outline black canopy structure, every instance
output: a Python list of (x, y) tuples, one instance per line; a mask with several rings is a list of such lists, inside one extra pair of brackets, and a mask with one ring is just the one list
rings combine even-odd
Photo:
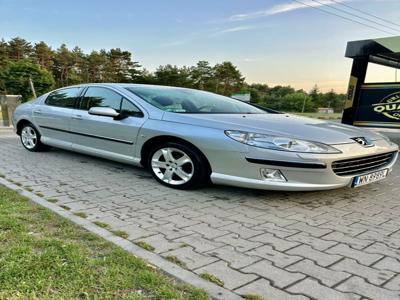
[(343, 115), (342, 122), (348, 124), (359, 126), (400, 128), (400, 83), (396, 82), (380, 83), (365, 83), (366, 74), (369, 63), (373, 63), (397, 69), (400, 69), (400, 36), (393, 37), (356, 41), (348, 42), (345, 56), (353, 59), (353, 63), (350, 78), (346, 103)]

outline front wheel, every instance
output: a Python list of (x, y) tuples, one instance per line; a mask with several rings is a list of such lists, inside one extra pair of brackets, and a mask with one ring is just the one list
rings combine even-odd
[(35, 127), (32, 124), (28, 123), (22, 126), (20, 137), (22, 145), (28, 150), (33, 152), (44, 151), (49, 149), (49, 147), (41, 143), (40, 138), (41, 137), (39, 133)]
[(182, 144), (169, 142), (158, 146), (153, 149), (149, 157), (148, 166), (154, 178), (159, 182), (169, 187), (179, 189), (192, 189), (204, 185), (207, 181), (208, 173), (204, 159), (197, 150), (189, 146)]

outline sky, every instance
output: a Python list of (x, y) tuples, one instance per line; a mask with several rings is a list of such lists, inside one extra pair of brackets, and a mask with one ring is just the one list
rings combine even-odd
[[(231, 61), (238, 66), (248, 83), (265, 83), (271, 86), (279, 84), (292, 86), (309, 90), (316, 84), (324, 91), (332, 89), (342, 93), (346, 90), (351, 66), (351, 59), (345, 58), (344, 53), (347, 41), (400, 35), (400, 27), (386, 23), (391, 28), (387, 33), (339, 18), (290, 0), (111, 0), (71, 0), (67, 1), (33, 0), (0, 0), (0, 38), (9, 39), (18, 36), (33, 42), (44, 41), (55, 49), (64, 42), (69, 47), (79, 46), (86, 52), (117, 47), (131, 51), (134, 59), (147, 69), (153, 71), (160, 65), (170, 64), (179, 66), (196, 64), (198, 60), (206, 60), (213, 64), (225, 61)], [(392, 21), (400, 23), (400, 0), (335, 0)], [(371, 67), (367, 77), (373, 81), (394, 81), (394, 71)], [(337, 8), (347, 9), (328, 0), (300, 0), (304, 3), (322, 8), (318, 2), (332, 5)], [(375, 27), (383, 27), (365, 20), (356, 19)], [(383, 22), (375, 19), (379, 23)]]

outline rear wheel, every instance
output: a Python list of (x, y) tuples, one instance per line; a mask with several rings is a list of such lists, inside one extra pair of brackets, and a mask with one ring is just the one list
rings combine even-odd
[(206, 167), (207, 164), (197, 150), (189, 146), (178, 143), (172, 143), (168, 142), (156, 147), (151, 151), (148, 162), (148, 166), (154, 178), (159, 182), (166, 186), (178, 189), (192, 189), (204, 185), (207, 181), (208, 174)]
[(25, 123), (27, 124), (24, 124), (21, 130), (20, 139), (23, 146), (28, 150), (33, 152), (44, 151), (49, 149), (49, 147), (41, 143), (40, 139), (41, 137), (39, 133), (35, 127), (31, 124), (29, 123)]

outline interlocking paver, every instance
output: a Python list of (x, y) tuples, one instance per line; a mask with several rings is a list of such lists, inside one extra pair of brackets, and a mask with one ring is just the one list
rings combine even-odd
[(32, 153), (22, 149), (16, 136), (0, 134), (0, 171), (5, 177), (57, 201), (57, 205), (65, 205), (76, 211), (85, 213), (88, 220), (107, 223), (111, 229), (125, 230), (133, 242), (144, 241), (155, 248), (154, 252), (164, 256), (176, 256), (190, 271), (207, 270), (226, 282), (226, 287), (238, 293), (258, 294), (268, 299), (303, 299), (309, 297), (328, 299), (333, 295), (338, 299), (359, 298), (355, 293), (370, 299), (385, 299), (392, 296), (394, 291), (399, 291), (399, 276), (391, 274), (400, 274), (400, 201), (399, 197), (400, 163), (395, 166), (394, 171), (386, 181), (356, 189), (343, 189), (308, 193), (260, 191), (216, 186), (193, 191), (180, 191), (167, 188), (155, 182), (147, 171), (143, 169), (56, 149), (42, 153)]
[(167, 239), (161, 234), (155, 234), (157, 235), (152, 235), (148, 237), (144, 238), (140, 238), (140, 241), (144, 242), (154, 247), (154, 252), (157, 253), (161, 253), (174, 250), (175, 249), (185, 246), (185, 244), (184, 243), (174, 242)]
[(229, 233), (230, 232), (217, 229), (214, 228), (205, 223), (200, 223), (202, 224), (198, 224), (191, 226), (185, 227), (186, 230), (188, 230), (196, 232), (209, 239), (213, 239), (224, 235), (229, 234)]
[(294, 272), (299, 272), (315, 278), (319, 280), (324, 284), (328, 286), (332, 286), (338, 283), (351, 276), (349, 273), (338, 271), (333, 271), (327, 268), (322, 267), (317, 265), (311, 260), (306, 259), (288, 267), (287, 269)]
[(230, 246), (225, 246), (208, 252), (208, 254), (212, 255), (212, 256), (220, 258), (222, 260), (227, 261), (232, 268), (239, 269), (249, 265), (257, 261), (261, 260), (261, 258), (260, 257), (252, 256), (247, 255), (237, 251), (232, 247)]
[(393, 248), (400, 248), (400, 239), (396, 238), (397, 237), (386, 236), (387, 232), (382, 232), (383, 230), (378, 228), (380, 227), (378, 226), (373, 228), (373, 230), (366, 231), (356, 237), (360, 238), (375, 241), (379, 241)]
[(236, 234), (241, 238), (246, 239), (250, 238), (254, 236), (259, 235), (263, 233), (263, 232), (264, 231), (251, 229), (239, 223), (231, 223), (231, 224), (218, 228), (222, 230), (227, 230)]
[(208, 214), (204, 214), (206, 215), (202, 215), (192, 218), (192, 219), (200, 221), (211, 226), (212, 227), (217, 228), (221, 230), (227, 230), (223, 228), (223, 226), (228, 227), (228, 229), (231, 224), (236, 224), (232, 221), (228, 221), (223, 219), (223, 218)]
[(302, 259), (302, 257), (300, 256), (292, 255), (288, 255), (282, 252), (278, 251), (275, 250), (272, 246), (268, 245), (264, 245), (264, 246), (259, 247), (247, 252), (248, 255), (257, 256), (264, 258), (272, 262), (277, 266), (281, 267), (285, 267), (294, 263)]
[(278, 287), (283, 288), (295, 282), (305, 278), (305, 275), (298, 272), (290, 272), (285, 270), (281, 268), (275, 267), (270, 261), (264, 260), (251, 265), (246, 267), (241, 270), (243, 272), (256, 274), (265, 278), (272, 282), (274, 286)]
[(209, 264), (219, 260), (218, 258), (210, 256), (211, 255), (205, 254), (201, 254), (194, 251), (192, 247), (186, 246), (187, 247), (183, 247), (167, 252), (163, 253), (164, 258), (165, 257), (170, 256), (174, 256), (176, 257), (181, 261), (190, 269), (195, 269)]
[(296, 255), (300, 257), (304, 257), (314, 261), (319, 265), (323, 267), (329, 266), (330, 265), (340, 260), (342, 258), (338, 255), (336, 255), (328, 254), (324, 252), (316, 250), (311, 247), (307, 245), (302, 245), (295, 248), (288, 250), (286, 253), (293, 255)]
[[(155, 234), (155, 233), (142, 228), (136, 224), (129, 224), (119, 227), (114, 228), (120, 230), (121, 230), (127, 233), (128, 234), (128, 238), (129, 240), (133, 240), (137, 239), (151, 236)], [(101, 219), (99, 220), (102, 222), (103, 222)]]
[(378, 285), (380, 285), (392, 278), (396, 274), (393, 272), (384, 270), (380, 270), (369, 267), (362, 265), (351, 259), (345, 259), (330, 267), (334, 270), (343, 271), (362, 277), (371, 283)]
[(395, 258), (390, 257), (386, 257), (384, 258), (373, 265), (373, 267), (381, 270), (385, 270), (394, 271), (392, 272), (400, 273), (400, 264), (399, 257)]
[(275, 223), (267, 222), (262, 224), (261, 224), (252, 228), (253, 229), (257, 230), (271, 233), (278, 237), (283, 238), (284, 238), (297, 233), (300, 231), (298, 230), (289, 229), (279, 226), (278, 227)]
[(193, 234), (194, 232), (189, 231), (184, 229), (178, 228), (173, 223), (169, 223), (161, 226), (157, 226), (149, 228), (148, 229), (148, 230), (163, 234), (167, 239), (175, 239), (179, 238)]
[(182, 242), (187, 244), (193, 247), (197, 251), (201, 253), (202, 252), (206, 252), (224, 246), (224, 244), (219, 242), (213, 241), (208, 240), (202, 237), (198, 234), (194, 234), (192, 235), (183, 237), (175, 240), (177, 242)]
[(317, 250), (323, 251), (337, 244), (339, 242), (333, 241), (328, 241), (324, 240), (321, 238), (317, 238), (312, 236), (307, 233), (302, 232), (288, 237), (286, 239), (290, 241), (293, 241), (301, 243), (306, 244)]
[(224, 286), (230, 289), (234, 289), (244, 285), (256, 279), (258, 276), (251, 274), (245, 274), (237, 271), (229, 267), (227, 263), (219, 261), (196, 270), (195, 272), (199, 274), (206, 273), (211, 274), (215, 276), (224, 282)]
[(317, 226), (312, 226), (306, 223), (302, 222), (299, 222), (286, 227), (290, 229), (295, 229), (304, 232), (306, 232), (313, 236), (318, 237), (322, 236), (330, 232), (332, 232), (332, 230), (330, 229), (321, 228)]
[(281, 290), (272, 286), (269, 281), (264, 279), (260, 279), (234, 291), (241, 295), (257, 295), (263, 297), (263, 299), (269, 299), (290, 300), (306, 300), (310, 298), (300, 295), (293, 295), (287, 292)]
[(284, 251), (299, 245), (299, 243), (290, 241), (280, 238), (275, 237), (272, 233), (266, 233), (252, 238), (250, 238), (250, 241), (254, 241), (273, 246), (276, 250), (280, 251)]
[(351, 236), (349, 236), (340, 232), (332, 232), (322, 237), (322, 239), (330, 241), (334, 241), (338, 243), (345, 243), (353, 248), (358, 249), (362, 249), (373, 243), (373, 241), (361, 239)]
[(337, 254), (352, 258), (356, 260), (360, 263), (368, 266), (382, 258), (382, 255), (376, 254), (371, 254), (363, 252), (362, 251), (353, 249), (347, 245), (343, 244), (339, 244), (325, 251), (332, 254)]
[(387, 283), (384, 286), (385, 288), (397, 291), (400, 291), (400, 274), (398, 275), (392, 279)]
[(179, 228), (186, 227), (200, 223), (200, 221), (195, 221), (191, 219), (186, 218), (183, 216), (179, 214), (175, 214), (177, 215), (174, 215), (162, 218), (161, 220), (170, 222), (171, 223), (175, 224), (175, 226)]
[(254, 248), (258, 247), (262, 245), (262, 243), (248, 240), (241, 238), (236, 234), (231, 233), (231, 234), (226, 235), (216, 238), (215, 240), (232, 246), (237, 250), (243, 252), (247, 251)]
[[(309, 296), (315, 299), (332, 300), (351, 300), (360, 299), (361, 297), (352, 293), (342, 293), (334, 289), (332, 289), (320, 284), (318, 281), (308, 278), (307, 278), (291, 287), (287, 290), (293, 293), (301, 293), (305, 295)], [(344, 291), (348, 292), (347, 290)]]
[(391, 300), (398, 300), (400, 297), (400, 291), (394, 291), (379, 287), (372, 284), (368, 283), (363, 279), (359, 277), (354, 276), (344, 282), (337, 287), (336, 288), (341, 291), (348, 292), (352, 292), (370, 298), (380, 300), (380, 299)]

